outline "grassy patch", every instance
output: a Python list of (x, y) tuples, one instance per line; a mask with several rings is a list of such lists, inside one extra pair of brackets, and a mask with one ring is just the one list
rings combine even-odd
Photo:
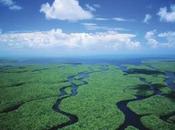
[[(141, 114), (149, 114), (162, 115), (166, 114), (175, 110), (175, 103), (173, 101), (166, 97), (162, 96), (153, 96), (144, 100), (136, 101), (135, 101), (128, 104), (129, 108), (130, 108), (136, 112), (136, 113)], [(162, 109), (159, 109), (160, 108)]]
[(132, 126), (128, 126), (125, 130), (138, 130), (138, 129)]
[(145, 61), (144, 64), (147, 65), (151, 66), (159, 70), (164, 71), (168, 71), (175, 72), (175, 61), (163, 61), (153, 60), (151, 61)]
[(161, 120), (160, 120), (158, 116), (154, 115), (148, 115), (150, 116), (145, 116), (141, 118), (141, 119), (145, 126), (146, 126), (150, 129), (155, 130), (174, 130), (175, 129), (175, 125), (173, 124), (168, 123)]
[(63, 101), (62, 105), (61, 103), (61, 108), (65, 110), (75, 114), (79, 116), (79, 121), (75, 124), (65, 128), (63, 129), (67, 130), (71, 129), (70, 130), (74, 129), (78, 130), (85, 129), (89, 130), (90, 129), (108, 129), (112, 130), (116, 128), (121, 124), (124, 122), (124, 116), (119, 110), (116, 105), (118, 101), (127, 99), (134, 98), (133, 94), (135, 93), (133, 89), (132, 90), (133, 85), (139, 83), (140, 81), (136, 78), (132, 78), (123, 74), (120, 70), (115, 69), (114, 67), (110, 66), (110, 69), (107, 71), (94, 73), (90, 76), (88, 80), (88, 84), (80, 87), (78, 95), (74, 97), (69, 98)]
[[(169, 71), (174, 71), (174, 63), (159, 61), (160, 62), (153, 61), (155, 62), (145, 62), (145, 64), (139, 66), (127, 65), (127, 66), (132, 72), (132, 74), (125, 75), (122, 71), (115, 66), (109, 65), (105, 66), (109, 69), (105, 69), (103, 65), (74, 65), (74, 66), (66, 64), (54, 65), (25, 65), (21, 66), (13, 65), (7, 65), (0, 64), (0, 128), (4, 130), (21, 130), (30, 129), (35, 130), (48, 129), (59, 124), (66, 122), (68, 118), (58, 113), (53, 111), (52, 106), (56, 101), (60, 93), (59, 90), (63, 87), (72, 85), (68, 81), (67, 77), (75, 75), (82, 72), (90, 72), (88, 77), (84, 79), (89, 84), (82, 85), (82, 81), (78, 80), (82, 77), (77, 75), (72, 82), (79, 86), (77, 95), (65, 99), (60, 103), (61, 110), (74, 114), (79, 118), (78, 122), (62, 129), (67, 130), (89, 130), (93, 129), (104, 130), (104, 129), (113, 130), (119, 127), (124, 121), (124, 114), (117, 108), (116, 103), (123, 100), (134, 99), (136, 95), (143, 95), (147, 96), (153, 94), (153, 92), (146, 83), (140, 80), (141, 78), (161, 91), (162, 96), (153, 96), (143, 100), (130, 102), (128, 106), (130, 109), (138, 114), (148, 114), (147, 116), (143, 116), (141, 119), (145, 126), (151, 129), (160, 130), (171, 130), (175, 129), (175, 126), (171, 123), (165, 122), (158, 117), (175, 111), (175, 105), (174, 100), (175, 94), (165, 83), (165, 78), (164, 74), (158, 72)], [(71, 93), (71, 87), (65, 88), (65, 92), (69, 94)], [(136, 130), (136, 128), (132, 126), (128, 126), (125, 130)], [(159, 70), (155, 71), (148, 66), (150, 65)], [(170, 119), (173, 123), (175, 117), (171, 115)], [(134, 75), (133, 73), (137, 71)]]

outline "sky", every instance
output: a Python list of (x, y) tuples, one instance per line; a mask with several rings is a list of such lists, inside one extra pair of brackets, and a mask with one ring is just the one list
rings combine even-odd
[(0, 0), (0, 56), (69, 56), (76, 55), (119, 54), (175, 54), (175, 0)]

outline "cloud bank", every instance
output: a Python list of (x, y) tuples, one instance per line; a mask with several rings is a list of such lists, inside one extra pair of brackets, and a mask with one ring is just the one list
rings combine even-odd
[(169, 32), (157, 33), (157, 31), (155, 30), (151, 30), (153, 31), (150, 31), (145, 34), (145, 38), (147, 42), (148, 45), (153, 48), (171, 48), (175, 47), (175, 32)]
[(140, 47), (140, 43), (134, 39), (137, 37), (133, 34), (125, 33), (119, 33), (115, 31), (98, 32), (94, 33), (65, 33), (60, 29), (53, 29), (48, 31), (42, 32), (37, 31), (39, 32), (20, 33), (0, 34), (0, 40), (1, 46), (5, 46), (15, 48), (45, 48), (49, 47), (60, 48), (67, 48), (72, 49), (89, 50), (93, 49), (102, 50), (117, 50), (123, 48), (131, 49), (135, 49)]

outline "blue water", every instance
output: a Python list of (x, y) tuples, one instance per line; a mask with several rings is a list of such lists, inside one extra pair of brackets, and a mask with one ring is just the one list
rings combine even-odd
[[(11, 62), (13, 59), (13, 63), (20, 64), (72, 64), (76, 65), (81, 64), (110, 64), (114, 65), (129, 64), (133, 64), (138, 65), (142, 63), (142, 61), (149, 60), (165, 60), (169, 61), (171, 60), (175, 60), (175, 57), (173, 56), (163, 56), (151, 57), (141, 56), (143, 57), (135, 56), (119, 56), (104, 56), (98, 57), (93, 56), (95, 57), (69, 57), (49, 58), (20, 58), (12, 59)], [(7, 61), (3, 59), (4, 60), (3, 62)], [(9, 61), (9, 59), (6, 60)], [(1, 59), (0, 62), (1, 64)]]

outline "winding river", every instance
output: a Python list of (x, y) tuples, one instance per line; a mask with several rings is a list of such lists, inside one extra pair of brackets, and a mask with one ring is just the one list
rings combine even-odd
[(174, 90), (175, 90), (175, 73), (171, 72), (167, 72), (165, 73), (166, 75), (166, 81), (165, 79), (166, 84)]
[[(67, 79), (67, 80), (70, 84), (70, 86), (66, 86), (63, 87), (59, 89), (60, 93), (60, 94), (57, 100), (53, 106), (54, 107), (52, 107), (54, 111), (59, 113), (69, 118), (70, 119), (66, 122), (58, 125), (51, 128), (49, 129), (52, 130), (57, 130), (59, 128), (63, 128), (63, 127), (71, 125), (77, 122), (78, 122), (78, 117), (75, 115), (64, 111), (60, 109), (60, 105), (62, 101), (63, 100), (72, 96), (76, 96), (78, 92), (78, 87), (84, 85), (88, 83), (85, 81), (83, 81), (84, 79), (88, 77), (88, 73), (84, 72), (80, 72), (82, 73), (78, 73), (77, 75), (69, 76)], [(77, 76), (81, 78), (77, 79), (83, 83), (81, 85), (77, 85), (73, 82)], [(71, 88), (71, 92), (72, 93), (68, 94), (65, 89), (69, 88), (69, 87)]]
[[(54, 107), (52, 107), (54, 111), (59, 113), (67, 117), (68, 117), (69, 120), (68, 121), (61, 124), (56, 125), (49, 129), (50, 130), (56, 130), (60, 128), (63, 128), (67, 126), (75, 124), (79, 120), (77, 116), (68, 112), (66, 112), (60, 108), (60, 105), (63, 100), (72, 96), (76, 96), (78, 93), (78, 88), (83, 85), (87, 84), (89, 83), (83, 80), (87, 78), (88, 78), (91, 73), (99, 72), (108, 70), (107, 66), (103, 66), (99, 69), (101, 70), (95, 71), (91, 70), (90, 72), (81, 72), (76, 75), (69, 76), (68, 75), (67, 80), (70, 84), (69, 86), (63, 86), (63, 87), (59, 89), (59, 93), (60, 93), (57, 100), (53, 106)], [(127, 106), (128, 104), (129, 103), (135, 101), (143, 100), (155, 95), (160, 95), (165, 96), (163, 95), (162, 95), (160, 90), (156, 87), (155, 87), (144, 79), (145, 78), (140, 78), (140, 82), (141, 80), (144, 85), (146, 84), (149, 88), (147, 88), (153, 92), (153, 94), (148, 96), (135, 95), (135, 97), (134, 99), (124, 100), (116, 103), (116, 106), (122, 111), (125, 116), (125, 118), (124, 123), (117, 128), (117, 130), (123, 130), (129, 126), (134, 126), (134, 127), (139, 129), (140, 130), (150, 130), (142, 124), (141, 120), (140, 120), (142, 116), (146, 116), (144, 115), (139, 115), (133, 111)], [(164, 74), (167, 76), (165, 77), (167, 77), (165, 81), (167, 85), (174, 88), (174, 83), (175, 77), (174, 73), (168, 72)], [(159, 118), (165, 121), (167, 121), (167, 119), (171, 116), (175, 114), (175, 112), (173, 112)], [(128, 71), (127, 67), (121, 66), (119, 66), (122, 71), (126, 74), (131, 74), (133, 73), (128, 73)], [(74, 83), (74, 80), (78, 80), (82, 83), (78, 85)], [(71, 88), (71, 92), (69, 95), (66, 91), (67, 88)]]
[[(156, 95), (160, 95), (165, 96), (163, 95), (162, 95), (160, 90), (159, 89), (155, 87), (144, 79), (145, 78), (140, 78), (140, 82), (141, 81), (149, 86), (149, 90), (152, 90), (153, 92), (153, 94), (148, 96), (145, 96), (135, 95), (135, 99), (124, 100), (116, 103), (117, 107), (122, 111), (125, 116), (125, 118), (124, 123), (117, 128), (117, 130), (124, 130), (129, 126), (134, 126), (134, 127), (139, 129), (140, 130), (150, 130), (144, 126), (141, 121), (140, 118), (146, 115), (139, 115), (137, 114), (128, 107), (128, 103), (135, 101), (143, 100), (152, 96)], [(175, 89), (175, 84), (174, 82), (175, 78), (175, 74), (172, 72), (166, 72), (165, 74), (166, 78), (165, 83), (170, 87), (173, 89)], [(173, 115), (175, 114), (175, 112), (173, 112), (163, 116), (160, 116), (160, 120), (161, 119), (167, 122), (167, 119)], [(126, 74), (131, 74), (133, 73), (128, 73), (128, 71), (127, 67), (120, 65), (119, 68)]]
[[(108, 66), (106, 65), (102, 65), (100, 69), (101, 70), (98, 70), (94, 71), (90, 69), (92, 71), (88, 72), (81, 72), (75, 75), (69, 76), (68, 75), (67, 80), (70, 84), (70, 86), (65, 86), (59, 89), (59, 93), (60, 93), (57, 100), (53, 106), (54, 107), (52, 107), (54, 111), (59, 113), (67, 117), (68, 117), (69, 120), (67, 122), (54, 126), (48, 130), (57, 130), (57, 129), (65, 127), (76, 123), (77, 121), (78, 123), (78, 117), (75, 115), (68, 112), (66, 112), (63, 110), (61, 110), (60, 105), (63, 100), (70, 97), (75, 96), (78, 94), (78, 88), (84, 85), (89, 83), (83, 80), (87, 78), (88, 78), (90, 74), (97, 72), (100, 72), (108, 70)], [(74, 80), (78, 80), (81, 81), (81, 84), (78, 85), (74, 83)], [(66, 91), (66, 88), (70, 88), (69, 87), (71, 88), (71, 92), (69, 95)]]

